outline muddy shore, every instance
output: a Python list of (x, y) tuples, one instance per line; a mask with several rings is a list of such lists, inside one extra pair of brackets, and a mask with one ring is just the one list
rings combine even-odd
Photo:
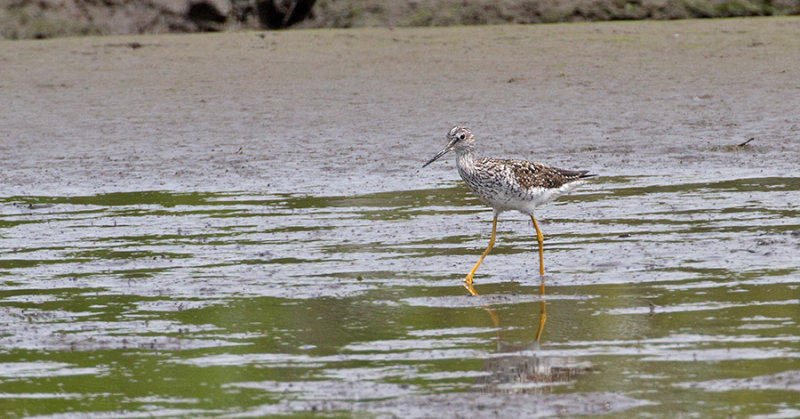
[[(449, 162), (418, 174), (419, 165), (439, 149), (450, 126), (464, 123), (472, 128), (487, 154), (520, 157), (571, 167), (587, 167), (605, 174), (659, 174), (679, 166), (689, 175), (779, 175), (795, 169), (800, 125), (795, 117), (800, 105), (800, 17), (721, 20), (398, 29), (316, 30), (123, 37), (92, 37), (6, 42), (0, 52), (0, 126), (1, 194), (95, 193), (125, 190), (180, 190), (215, 189), (342, 193), (419, 188), (457, 177)], [(734, 147), (752, 137), (757, 138), (745, 147)]]
[(85, 0), (45, 0), (34, 2), (6, 0), (0, 2), (0, 38), (19, 39), (39, 39), (68, 36), (145, 34), (231, 31), (247, 29), (385, 27), (403, 27), (574, 22), (653, 19), (666, 20), (697, 18), (725, 18), (755, 16), (780, 16), (800, 14), (800, 3), (790, 0), (763, 1), (757, 0), (658, 0), (654, 1), (578, 0), (444, 0), (383, 2), (372, 0), (160, 0), (135, 3), (118, 0), (100, 2)]

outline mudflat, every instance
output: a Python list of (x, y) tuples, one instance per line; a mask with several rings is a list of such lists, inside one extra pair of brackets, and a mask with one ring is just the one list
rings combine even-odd
[[(617, 174), (648, 174), (674, 170), (677, 164), (688, 173), (721, 170), (783, 173), (794, 167), (799, 127), (795, 112), (800, 108), (800, 17), (743, 19), (394, 29), (313, 30), (121, 37), (90, 37), (1, 43), (0, 78), (1, 193), (90, 193), (137, 189), (254, 189), (275, 192), (326, 191), (331, 194), (422, 187), (452, 176), (442, 168), (420, 177), (415, 170), (442, 143), (444, 134), (454, 123), (470, 126), (488, 154), (520, 157)], [(729, 148), (756, 136), (745, 149)]]

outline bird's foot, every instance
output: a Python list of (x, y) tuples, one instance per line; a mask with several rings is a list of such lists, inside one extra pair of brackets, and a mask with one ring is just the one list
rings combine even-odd
[(478, 294), (473, 287), (473, 282), (472, 275), (468, 275), (464, 280), (464, 286), (472, 296), (477, 296)]

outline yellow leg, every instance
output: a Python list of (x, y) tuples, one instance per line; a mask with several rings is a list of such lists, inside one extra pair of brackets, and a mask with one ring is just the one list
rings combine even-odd
[(545, 291), (545, 287), (544, 276), (541, 280), (540, 292), (540, 296), (541, 300), (540, 307), (541, 307), (539, 324), (537, 333), (536, 338), (536, 342), (539, 342), (541, 336), (543, 332), (544, 327), (546, 320), (546, 312)]
[(478, 268), (481, 264), (484, 259), (490, 252), (495, 242), (496, 236), (496, 230), (498, 215), (496, 212), (494, 216), (491, 236), (489, 244), (487, 248), (483, 253), (480, 258), (472, 269), (464, 279), (465, 284), (465, 288), (469, 291), (471, 295), (478, 295), (473, 286), (473, 277)]
[[(530, 215), (537, 233), (537, 238), (539, 246), (539, 252), (540, 272), (541, 277), (544, 275), (543, 258), (543, 235), (540, 229), (534, 216)], [(544, 286), (542, 283), (542, 287)]]

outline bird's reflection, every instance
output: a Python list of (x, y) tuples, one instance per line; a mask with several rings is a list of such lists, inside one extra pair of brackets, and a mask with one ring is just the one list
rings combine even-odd
[(546, 309), (544, 276), (542, 278), (540, 288), (540, 314), (535, 340), (522, 345), (516, 345), (503, 341), (501, 337), (500, 318), (496, 311), (488, 307), (484, 307), (491, 318), (497, 330), (497, 350), (498, 354), (508, 353), (510, 355), (494, 357), (486, 361), (480, 370), (486, 373), (475, 380), (472, 391), (488, 393), (539, 393), (550, 391), (554, 385), (563, 384), (571, 381), (589, 370), (590, 366), (586, 362), (582, 363), (571, 357), (541, 356), (540, 351), (540, 342), (542, 337), (547, 316)]

